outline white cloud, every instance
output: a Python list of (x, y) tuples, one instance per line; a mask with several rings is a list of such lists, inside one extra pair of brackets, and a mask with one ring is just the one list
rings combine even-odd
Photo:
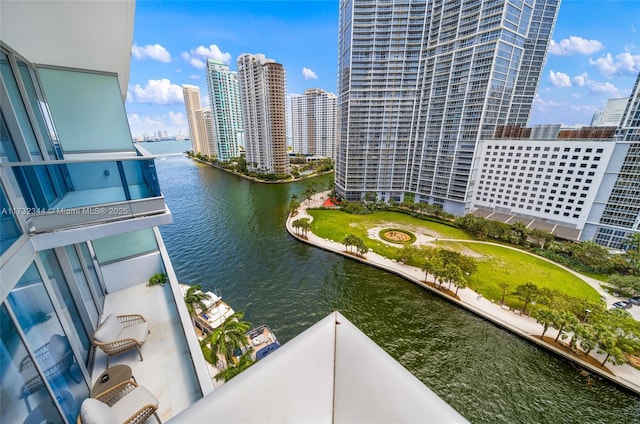
[(200, 80), (201, 78), (200, 76), (195, 74), (191, 74), (189, 77), (190, 79), (195, 80)]
[(540, 110), (546, 110), (550, 108), (554, 108), (562, 106), (566, 106), (565, 105), (564, 103), (559, 103), (552, 100), (545, 100), (537, 94), (533, 102), (534, 107), (535, 107)]
[(318, 79), (318, 77), (316, 73), (312, 70), (308, 68), (304, 67), (302, 70), (302, 74), (305, 80), (312, 79)]
[(600, 72), (602, 74), (608, 77), (627, 75), (634, 75), (640, 72), (640, 55), (633, 55), (629, 52), (624, 52), (616, 55), (615, 61), (610, 53), (607, 53), (606, 55), (595, 60), (589, 59), (590, 64), (596, 67)]
[(170, 135), (174, 135), (188, 133), (188, 125), (186, 119), (185, 114), (181, 112), (177, 112), (169, 111), (168, 113), (160, 115), (141, 115), (134, 113), (128, 114), (128, 119), (132, 134), (134, 135), (151, 134), (158, 130), (167, 131)]
[(190, 52), (184, 52), (181, 54), (182, 58), (193, 66), (199, 69), (206, 67), (206, 59), (211, 59), (229, 65), (231, 60), (231, 54), (227, 52), (222, 52), (218, 46), (212, 43), (209, 47), (202, 46), (202, 45), (190, 50)]
[(183, 103), (184, 101), (182, 89), (179, 85), (172, 84), (169, 79), (162, 79), (158, 80), (149, 80), (144, 88), (138, 84), (129, 88), (127, 96), (132, 102), (165, 105)]
[(561, 72), (554, 72), (552, 69), (550, 72), (550, 79), (552, 84), (556, 87), (570, 87), (572, 86), (570, 77), (566, 74)]
[(171, 56), (169, 52), (162, 46), (158, 44), (150, 44), (143, 47), (133, 44), (131, 52), (132, 56), (139, 60), (142, 60), (148, 58), (162, 62), (166, 63), (171, 62)]
[(600, 41), (594, 40), (589, 40), (576, 36), (570, 36), (568, 39), (564, 39), (557, 43), (552, 39), (549, 46), (549, 53), (555, 55), (566, 56), (574, 54), (590, 54), (600, 50), (604, 47)]
[(622, 91), (620, 90), (612, 84), (608, 82), (601, 83), (593, 80), (589, 78), (589, 75), (585, 72), (573, 78), (573, 83), (577, 86), (586, 87), (590, 94), (608, 94), (618, 96), (622, 94)]
[(578, 86), (584, 86), (586, 82), (588, 79), (588, 74), (585, 72), (573, 78), (573, 82)]

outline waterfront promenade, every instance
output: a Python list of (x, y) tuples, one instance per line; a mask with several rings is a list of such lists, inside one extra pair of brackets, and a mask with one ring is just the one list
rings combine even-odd
[[(425, 283), (425, 273), (419, 268), (399, 263), (370, 251), (363, 257), (358, 257), (345, 251), (345, 246), (341, 243), (319, 237), (311, 232), (307, 232), (307, 238), (298, 235), (292, 225), (293, 221), (302, 218), (314, 219), (307, 212), (307, 208), (319, 207), (328, 197), (328, 192), (315, 194), (309, 201), (302, 202), (295, 216), (289, 216), (286, 222), (287, 231), (297, 239), (315, 246), (388, 271), (396, 274), (415, 284), (420, 286), (445, 299), (460, 306), (529, 341), (536, 344), (578, 364), (583, 368), (610, 380), (624, 387), (640, 396), (640, 371), (627, 364), (621, 365), (606, 364), (606, 368), (611, 371), (613, 375), (599, 367), (590, 364), (577, 357), (541, 340), (542, 326), (533, 318), (519, 314), (485, 298), (469, 288), (459, 289), (458, 294), (459, 300)], [(596, 281), (575, 272), (574, 273), (592, 286), (607, 299), (607, 304), (610, 305), (612, 299), (602, 289)], [(589, 355), (601, 363), (604, 359), (604, 355), (599, 354), (594, 350)], [(556, 338), (557, 330), (550, 328), (544, 336)], [(433, 283), (432, 275), (428, 280)]]

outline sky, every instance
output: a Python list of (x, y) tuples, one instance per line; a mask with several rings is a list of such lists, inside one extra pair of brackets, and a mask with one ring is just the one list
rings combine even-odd
[[(208, 105), (205, 68), (207, 58), (220, 60), (236, 71), (236, 58), (243, 53), (262, 54), (284, 65), (286, 70), (288, 94), (300, 94), (310, 87), (337, 93), (337, 56), (338, 0), (299, 0), (277, 1), (262, 0), (210, 1), (199, 0), (177, 1), (137, 0), (130, 74), (126, 105), (132, 136), (151, 135), (156, 131), (165, 131), (170, 135), (188, 135), (188, 127), (182, 92), (182, 84), (199, 85), (203, 107)], [(589, 124), (595, 111), (604, 109), (608, 99), (629, 96), (640, 67), (640, 0), (563, 0), (541, 77), (529, 124), (562, 123), (566, 125)]]

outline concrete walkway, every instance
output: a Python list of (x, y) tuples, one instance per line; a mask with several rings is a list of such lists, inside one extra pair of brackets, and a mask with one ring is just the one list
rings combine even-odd
[[(537, 323), (535, 319), (521, 315), (508, 308), (488, 300), (469, 288), (459, 289), (458, 294), (459, 300), (455, 299), (441, 291), (425, 283), (425, 273), (419, 268), (399, 263), (370, 251), (362, 258), (346, 252), (343, 244), (327, 239), (321, 238), (311, 232), (307, 232), (307, 239), (298, 235), (292, 225), (293, 221), (302, 218), (314, 219), (307, 213), (307, 208), (315, 208), (321, 206), (328, 197), (329, 192), (317, 193), (308, 201), (304, 201), (298, 209), (298, 213), (294, 216), (289, 216), (286, 223), (287, 230), (291, 235), (299, 240), (318, 247), (385, 270), (396, 274), (430, 291), (435, 294), (472, 312), (538, 345), (579, 364), (580, 366), (604, 377), (640, 395), (640, 371), (626, 364), (619, 366), (607, 362), (606, 366), (615, 376), (610, 374), (582, 360), (540, 340), (539, 337), (543, 330), (542, 325)], [(611, 296), (604, 292), (597, 281), (563, 267), (591, 285), (606, 298), (608, 306), (612, 301)], [(589, 354), (601, 363), (605, 356), (594, 351)], [(550, 329), (545, 333), (545, 337), (554, 337), (558, 334), (556, 329)], [(528, 253), (515, 248), (496, 244), (500, 246)], [(448, 240), (460, 242), (470, 242), (465, 240)], [(432, 275), (428, 281), (433, 282)]]

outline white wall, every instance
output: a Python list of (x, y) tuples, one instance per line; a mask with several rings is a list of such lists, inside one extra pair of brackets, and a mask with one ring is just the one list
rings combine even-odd
[(150, 277), (155, 274), (160, 272), (164, 272), (161, 256), (159, 250), (152, 253), (113, 263), (101, 266), (101, 271), (106, 285), (107, 293), (112, 293), (129, 287), (147, 282)]

